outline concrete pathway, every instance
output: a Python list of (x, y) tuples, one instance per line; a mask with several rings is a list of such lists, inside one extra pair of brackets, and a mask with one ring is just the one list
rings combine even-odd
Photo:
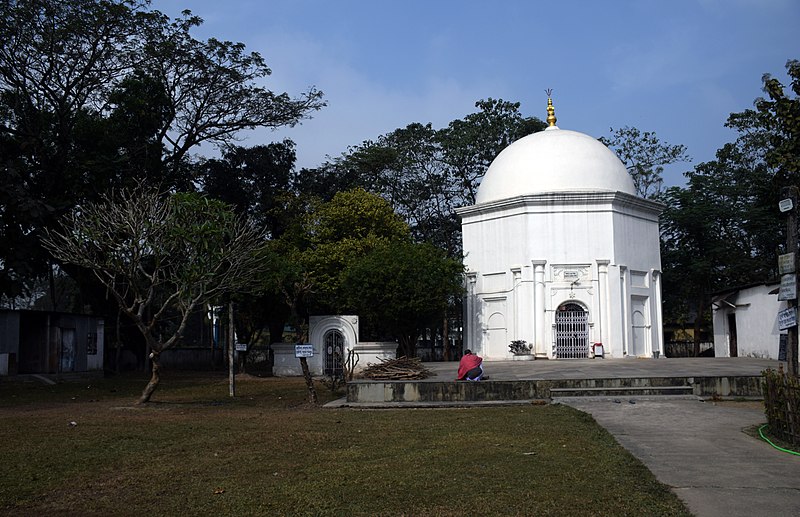
[(765, 442), (743, 433), (743, 429), (765, 422), (764, 411), (705, 402), (695, 399), (633, 399), (628, 397), (615, 399), (571, 398), (558, 401), (593, 415), (596, 421), (614, 435), (618, 442), (646, 465), (660, 481), (669, 485), (697, 517), (765, 516), (800, 516), (800, 457), (778, 451)]

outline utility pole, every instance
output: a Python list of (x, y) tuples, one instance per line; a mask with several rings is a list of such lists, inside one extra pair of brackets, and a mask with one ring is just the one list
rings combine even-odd
[[(797, 213), (798, 191), (797, 187), (785, 187), (782, 191), (782, 200), (779, 206), (781, 211), (787, 213), (787, 253), (793, 254), (793, 270), (791, 274), (795, 275), (794, 286), (795, 294), (797, 291), (797, 276), (800, 253), (798, 253), (798, 236)], [(798, 327), (796, 324), (787, 328), (787, 341), (786, 354), (787, 368), (789, 375), (798, 377)], [(797, 310), (797, 300), (796, 295), (787, 301), (788, 310), (794, 311), (795, 315)]]

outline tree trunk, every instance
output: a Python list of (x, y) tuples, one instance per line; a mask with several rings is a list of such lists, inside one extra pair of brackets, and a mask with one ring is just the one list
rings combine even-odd
[(300, 361), (303, 374), (309, 393), (309, 401), (311, 404), (318, 405), (318, 400), (317, 395), (313, 384), (313, 380), (310, 373), (306, 358), (301, 356)]
[(116, 341), (114, 371), (117, 373), (121, 373), (120, 364), (122, 356), (122, 347), (120, 325), (120, 321), (121, 309), (117, 311), (115, 327), (115, 331)]
[(238, 354), (238, 362), (237, 366), (239, 375), (240, 374), (246, 374), (246, 361), (248, 353), (249, 352), (241, 352), (241, 350)]
[(144, 390), (137, 404), (144, 404), (150, 401), (152, 395), (155, 391), (160, 381), (160, 357), (159, 359), (160, 352), (154, 351), (149, 355), (151, 356), (152, 368), (151, 378)]
[(693, 357), (700, 357), (700, 350), (701, 330), (703, 317), (704, 305), (702, 302), (698, 302), (697, 307), (697, 312), (694, 324), (693, 349)]
[(229, 302), (228, 309), (228, 340), (227, 338), (228, 350), (229, 376), (229, 397), (235, 397), (235, 335), (233, 302)]
[(417, 338), (420, 333), (416, 333), (412, 335), (401, 335), (399, 339), (399, 344), (401, 349), (404, 356), (411, 358), (415, 356), (415, 351)]
[(448, 319), (446, 315), (443, 319), (442, 328), (443, 350), (443, 361), (450, 361), (450, 351), (449, 334)]
[(53, 270), (53, 265), (52, 261), (48, 261), (48, 279), (51, 301), (51, 310), (55, 312), (58, 307), (56, 300), (56, 296), (55, 281)]

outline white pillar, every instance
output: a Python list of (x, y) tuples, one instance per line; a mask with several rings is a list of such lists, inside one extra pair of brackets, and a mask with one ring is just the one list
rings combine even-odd
[(652, 326), (654, 334), (652, 344), (652, 352), (659, 352), (661, 357), (665, 357), (664, 353), (663, 342), (662, 296), (661, 289), (661, 272), (658, 270), (651, 270), (651, 274), (653, 279), (653, 293), (651, 299), (653, 299), (655, 307), (653, 312), (654, 316)]
[(511, 299), (513, 314), (511, 323), (512, 327), (509, 338), (512, 340), (521, 339), (520, 330), (520, 322), (523, 316), (520, 312), (522, 305), (520, 298), (521, 275), (522, 269), (521, 267), (511, 267), (512, 277), (512, 295)]
[(545, 299), (545, 268), (546, 260), (534, 260), (532, 263), (534, 267), (534, 305), (533, 309), (534, 315), (534, 354), (547, 356), (548, 352), (545, 341), (545, 316), (546, 312)]
[(466, 299), (464, 321), (465, 330), (464, 337), (464, 343), (463, 348), (467, 349), (476, 350), (479, 341), (477, 339), (480, 323), (478, 320), (476, 292), (477, 273), (470, 272), (466, 274)]
[(622, 343), (622, 353), (624, 357), (629, 354), (632, 337), (631, 312), (630, 302), (629, 281), (628, 268), (625, 266), (620, 266), (619, 271), (620, 271), (621, 309), (622, 333), (621, 331)]
[(604, 347), (604, 352), (610, 345), (610, 308), (611, 304), (608, 286), (608, 270), (609, 260), (597, 260), (598, 276), (598, 288), (599, 314), (597, 320), (600, 326), (599, 333), (601, 341)]

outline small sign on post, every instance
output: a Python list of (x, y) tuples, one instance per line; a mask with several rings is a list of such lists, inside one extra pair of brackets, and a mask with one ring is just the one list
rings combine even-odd
[(795, 273), (781, 275), (781, 284), (779, 289), (778, 300), (780, 301), (795, 300), (797, 297), (797, 278)]
[(789, 307), (789, 308), (779, 311), (778, 318), (779, 330), (785, 330), (797, 326), (797, 311), (796, 307)]
[(235, 342), (235, 351), (238, 352), (247, 352), (247, 348), (248, 344), (246, 343), (241, 343), (237, 342), (236, 344)]
[(314, 353), (313, 348), (313, 344), (295, 344), (295, 358), (304, 358), (313, 357)]
[(786, 361), (788, 336), (787, 334), (780, 334), (779, 339), (779, 346), (778, 361)]
[(793, 200), (790, 198), (786, 198), (779, 201), (779, 208), (780, 212), (784, 213), (792, 209), (793, 207)]
[(795, 272), (795, 253), (790, 253), (779, 255), (778, 260), (779, 274), (783, 275), (786, 274)]

